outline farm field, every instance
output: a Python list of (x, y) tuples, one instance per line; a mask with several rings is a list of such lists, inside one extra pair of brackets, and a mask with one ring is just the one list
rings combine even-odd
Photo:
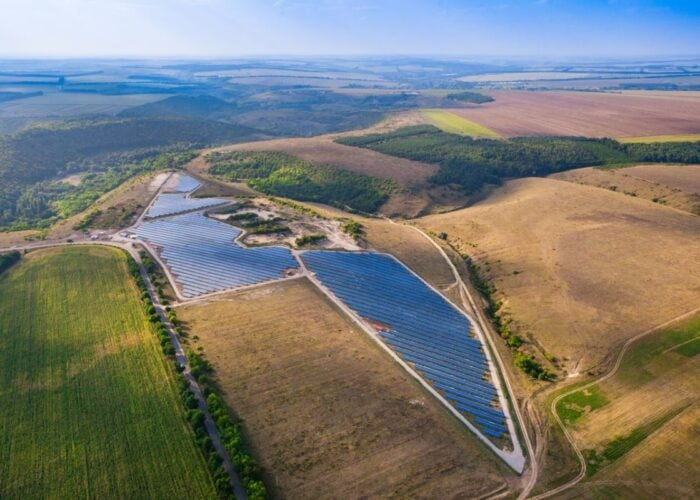
[(480, 124), (467, 119), (452, 111), (440, 109), (427, 109), (422, 111), (427, 122), (438, 127), (445, 132), (477, 138), (501, 138), (500, 134)]
[(619, 142), (626, 143), (654, 143), (677, 142), (693, 142), (700, 141), (700, 134), (680, 134), (676, 135), (666, 135), (650, 136), (628, 137), (621, 138)]
[(696, 358), (700, 350), (700, 314), (673, 326), (635, 342), (624, 357), (620, 369), (612, 378), (566, 397), (558, 404), (558, 411), (570, 427), (579, 447), (589, 459), (589, 476), (585, 486), (599, 486), (623, 496), (645, 496), (655, 492), (666, 497), (691, 497), (700, 487), (700, 467), (692, 457), (695, 449), (698, 424), (700, 393), (697, 382), (700, 377), (700, 367)]
[(31, 252), (22, 262), (0, 277), (0, 403), (3, 409), (0, 418), (0, 497), (5, 498), (132, 498), (144, 496), (166, 498), (215, 498), (215, 492), (205, 463), (186, 421), (170, 367), (166, 364), (139, 299), (138, 291), (127, 272), (125, 255), (115, 249), (100, 247), (74, 247)]
[(491, 129), (506, 137), (540, 135), (607, 137), (629, 137), (686, 134), (700, 134), (700, 123), (697, 118), (700, 113), (700, 100), (697, 93), (689, 92), (684, 98), (676, 93), (667, 97), (658, 93), (645, 94), (640, 92), (632, 94), (586, 92), (536, 91), (519, 92), (515, 91), (493, 91), (492, 95), (496, 101), (473, 108), (451, 109), (452, 112)]
[(184, 323), (191, 339), (197, 335), (207, 357), (214, 364), (216, 381), (244, 424), (255, 454), (264, 467), (274, 496), (288, 498), (347, 497), (476, 497), (508, 485), (515, 479), (481, 444), (441, 408), (364, 333), (343, 317), (325, 297), (306, 280), (296, 280), (247, 291), (219, 296), (206, 302), (178, 307), (178, 316)]
[(640, 165), (617, 169), (583, 168), (550, 175), (549, 178), (598, 187), (615, 191), (658, 203), (681, 210), (700, 215), (700, 165)]
[(63, 118), (82, 115), (95, 114), (116, 114), (126, 109), (164, 99), (168, 95), (158, 94), (139, 94), (110, 96), (84, 93), (47, 93), (43, 95), (0, 104), (0, 118), (5, 119), (24, 117), (38, 118), (45, 117)]
[(570, 374), (596, 369), (625, 339), (697, 307), (697, 291), (700, 286), (700, 258), (696, 241), (700, 223), (698, 217), (607, 190), (549, 179), (527, 178), (509, 182), (487, 199), (467, 209), (421, 218), (416, 221), (423, 228), (446, 233), (448, 240), (464, 254), (471, 256), (483, 274), (497, 289), (495, 299), (503, 301), (502, 315), (513, 319), (513, 330), (532, 340), (539, 349), (558, 359), (559, 366)]

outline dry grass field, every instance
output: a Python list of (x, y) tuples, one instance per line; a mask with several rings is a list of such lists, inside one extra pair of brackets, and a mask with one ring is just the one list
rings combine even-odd
[(697, 307), (700, 290), (700, 249), (697, 243), (700, 225), (698, 217), (612, 191), (549, 179), (529, 178), (509, 182), (484, 201), (466, 209), (419, 219), (417, 223), (424, 228), (447, 233), (449, 241), (463, 253), (470, 255), (497, 289), (496, 298), (503, 300), (503, 311), (514, 320), (514, 329), (534, 342), (541, 350), (558, 358), (564, 369), (570, 373), (586, 371), (602, 362), (628, 338), (655, 325), (660, 324)]
[(496, 101), (476, 107), (450, 110), (459, 115), (491, 129), (506, 137), (540, 135), (568, 135), (598, 137), (633, 137), (700, 133), (700, 93), (690, 92), (683, 96), (673, 93), (667, 96), (658, 92), (626, 94), (621, 93), (516, 91), (493, 91), (492, 95)]
[(555, 174), (550, 176), (550, 178), (608, 189), (659, 203), (681, 210), (700, 215), (700, 165), (640, 165), (632, 167), (616, 169), (583, 168)]
[(243, 421), (254, 452), (265, 469), (274, 496), (280, 498), (473, 498), (504, 487), (517, 480), (474, 438), (449, 416), (365, 334), (342, 316), (324, 296), (305, 279), (217, 297), (209, 301), (177, 308), (191, 338), (195, 334), (215, 368), (215, 377), (231, 407)]

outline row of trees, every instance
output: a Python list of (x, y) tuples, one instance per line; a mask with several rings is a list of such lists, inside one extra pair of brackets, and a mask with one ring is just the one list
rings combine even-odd
[[(207, 407), (216, 425), (223, 443), (250, 500), (263, 500), (268, 497), (262, 478), (262, 471), (249, 452), (240, 426), (234, 421), (211, 381), (212, 365), (205, 358), (188, 349), (187, 356), (192, 374), (200, 385), (206, 398)], [(233, 499), (234, 495), (229, 480), (229, 476), (205, 426), (205, 417), (188, 382), (181, 373), (182, 368), (173, 357), (175, 353), (167, 328), (156, 311), (149, 294), (138, 265), (133, 259), (129, 259), (129, 269), (139, 288), (146, 312), (155, 329), (164, 354), (172, 359), (176, 371), (180, 396), (186, 411), (187, 419), (193, 430), (196, 440), (204, 455), (220, 498)], [(161, 272), (157, 262), (146, 253), (142, 253), (142, 263), (149, 276), (158, 276)], [(185, 334), (174, 310), (167, 307), (167, 317), (180, 336)]]

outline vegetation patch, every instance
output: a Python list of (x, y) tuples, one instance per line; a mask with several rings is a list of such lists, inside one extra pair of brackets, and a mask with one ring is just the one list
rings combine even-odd
[(435, 185), (457, 185), (467, 194), (472, 194), (488, 184), (498, 185), (506, 179), (535, 176), (540, 176), (586, 166), (621, 166), (644, 162), (659, 163), (700, 163), (700, 143), (693, 142), (641, 144), (622, 144), (611, 139), (594, 139), (574, 137), (524, 137), (507, 140), (475, 139), (455, 134), (446, 133), (432, 126), (405, 127), (390, 133), (338, 138), (337, 142), (348, 145), (367, 148), (383, 153), (413, 160), (439, 164), (440, 170), (429, 179)]
[[(524, 352), (521, 348), (525, 342), (521, 337), (510, 330), (510, 321), (502, 316), (500, 312), (502, 304), (493, 297), (497, 291), (481, 274), (478, 268), (469, 256), (462, 256), (469, 272), (470, 279), (473, 285), (486, 301), (487, 305), (485, 312), (494, 326), (513, 353), (513, 361), (516, 366), (532, 378), (538, 380), (551, 380), (555, 379), (555, 374), (548, 370), (532, 356)], [(440, 234), (441, 239), (447, 239), (447, 234)]]
[(489, 102), (493, 102), (495, 99), (491, 96), (476, 92), (468, 91), (460, 91), (462, 92), (451, 93), (447, 95), (447, 99), (454, 100), (471, 103), (480, 104)]
[(556, 409), (561, 419), (566, 423), (570, 425), (575, 423), (585, 414), (598, 409), (609, 403), (609, 399), (596, 384), (588, 388), (571, 394), (561, 399), (557, 404)]
[(689, 357), (693, 357), (700, 353), (700, 337), (694, 339), (689, 342), (683, 344), (674, 349), (674, 353), (675, 352), (684, 356)]
[(0, 254), (0, 274), (11, 267), (11, 266), (20, 261), (21, 257), (20, 252), (16, 251), (11, 251), (11, 252)]
[(601, 451), (591, 450), (582, 450), (587, 463), (587, 474), (589, 477), (597, 473), (600, 469), (609, 465), (623, 456), (671, 419), (680, 413), (685, 408), (681, 408), (670, 412), (663, 416), (655, 420), (637, 428), (628, 434), (617, 437), (605, 445)]
[(348, 220), (341, 225), (341, 230), (347, 234), (351, 236), (356, 240), (361, 239), (364, 234), (364, 228), (362, 224), (356, 221), (352, 220)]
[(297, 247), (307, 246), (322, 242), (326, 239), (326, 236), (322, 234), (307, 234), (296, 238), (295, 243)]
[(350, 172), (328, 165), (317, 165), (283, 153), (234, 151), (211, 153), (207, 158), (210, 173), (229, 181), (246, 181), (250, 187), (268, 194), (306, 201), (326, 203), (341, 208), (371, 213), (378, 210), (396, 188), (393, 182)]

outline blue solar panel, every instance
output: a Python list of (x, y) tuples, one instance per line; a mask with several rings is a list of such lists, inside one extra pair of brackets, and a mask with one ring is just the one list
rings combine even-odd
[(499, 438), (505, 432), (503, 411), (498, 406), (498, 397), (490, 375), (488, 362), (480, 340), (470, 335), (471, 326), (466, 316), (397, 261), (386, 255), (369, 252), (346, 252), (308, 251), (301, 254), (304, 263), (317, 279), (360, 316), (371, 322), (379, 331), (379, 337), (402, 358), (413, 366), (427, 381), (488, 436)]
[(185, 193), (193, 191), (201, 185), (201, 183), (195, 179), (186, 175), (177, 173), (173, 175), (175, 182), (174, 186), (168, 191), (175, 192), (183, 192)]
[(288, 248), (282, 247), (266, 247), (244, 248), (233, 241), (242, 231), (230, 225), (213, 220), (200, 213), (190, 213), (142, 223), (135, 231), (140, 237), (161, 248), (161, 256), (182, 288), (183, 296), (189, 298), (206, 293), (282, 278), (289, 269), (298, 269), (298, 264)]
[(200, 209), (223, 204), (228, 202), (228, 200), (215, 198), (189, 198), (186, 194), (178, 193), (161, 193), (151, 206), (146, 214), (146, 217), (157, 217), (176, 214), (178, 213)]

